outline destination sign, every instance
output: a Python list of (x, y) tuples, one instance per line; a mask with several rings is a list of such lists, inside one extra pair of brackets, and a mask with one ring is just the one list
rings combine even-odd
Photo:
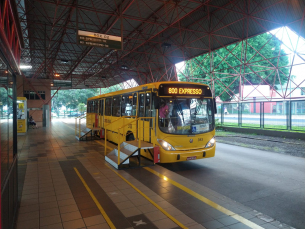
[(54, 80), (53, 82), (53, 86), (56, 87), (72, 87), (72, 82), (68, 80), (69, 81), (65, 80)]
[(204, 92), (203, 91), (202, 89), (190, 88), (185, 88), (173, 87), (169, 87), (168, 89), (168, 93), (171, 94), (186, 95), (184, 94), (193, 95), (200, 95)]
[(77, 38), (78, 44), (82, 45), (98, 47), (114, 49), (121, 50), (122, 48), (122, 39), (121, 37), (104, 34), (97, 33), (85, 31), (78, 30), (78, 34)]
[(200, 85), (182, 84), (161, 84), (159, 87), (159, 95), (162, 96), (205, 96), (210, 97), (212, 96), (211, 91), (208, 86), (204, 85)]

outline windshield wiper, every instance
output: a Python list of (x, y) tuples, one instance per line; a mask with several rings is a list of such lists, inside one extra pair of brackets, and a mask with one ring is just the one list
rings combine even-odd
[(184, 120), (183, 111), (180, 104), (179, 105), (176, 99), (174, 99), (174, 109), (178, 110), (177, 111), (178, 116), (179, 114), (179, 112), (182, 117), (183, 124), (184, 122), (185, 124)]

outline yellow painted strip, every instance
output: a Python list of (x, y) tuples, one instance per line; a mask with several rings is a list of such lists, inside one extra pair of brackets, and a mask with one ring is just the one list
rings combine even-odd
[(152, 200), (146, 195), (137, 188), (122, 176), (115, 170), (109, 165), (107, 163), (106, 166), (114, 172), (122, 179), (133, 188), (140, 194), (145, 198), (152, 204), (157, 208), (170, 219), (180, 227), (183, 228), (188, 228), (185, 226), (181, 223), (175, 218), (162, 208), (156, 203)]
[[(105, 147), (105, 145), (99, 141), (96, 140), (95, 142), (96, 142), (104, 147)], [(108, 149), (112, 150), (114, 149), (108, 146), (107, 147)]]
[(262, 229), (264, 228), (260, 226), (231, 211), (221, 206), (205, 197), (178, 183), (179, 182), (174, 181), (169, 178), (150, 168), (146, 167), (144, 169), (156, 175), (174, 185), (184, 191), (200, 200), (205, 203), (216, 209), (229, 216), (254, 229)]
[(77, 168), (74, 167), (74, 169), (77, 174), (85, 187), (93, 200), (97, 206), (101, 213), (105, 219), (107, 223), (111, 229), (115, 229), (116, 228), (104, 210), (96, 198), (87, 184), (81, 175), (78, 171)]

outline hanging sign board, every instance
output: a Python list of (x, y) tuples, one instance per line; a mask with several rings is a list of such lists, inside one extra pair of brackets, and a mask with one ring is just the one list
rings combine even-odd
[(72, 87), (72, 83), (71, 81), (63, 80), (54, 80), (53, 82), (53, 86), (56, 87)]
[(0, 85), (4, 84), (5, 86), (8, 82), (7, 77), (0, 77)]
[(77, 40), (80, 45), (92, 46), (99, 47), (114, 49), (121, 50), (122, 48), (122, 39), (121, 37), (104, 34), (97, 33), (84, 31), (78, 30)]

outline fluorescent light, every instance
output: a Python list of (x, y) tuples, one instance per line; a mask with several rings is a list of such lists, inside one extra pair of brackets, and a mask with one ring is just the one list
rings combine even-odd
[(19, 65), (20, 69), (32, 69), (32, 66), (28, 65), (20, 65), (20, 67)]

